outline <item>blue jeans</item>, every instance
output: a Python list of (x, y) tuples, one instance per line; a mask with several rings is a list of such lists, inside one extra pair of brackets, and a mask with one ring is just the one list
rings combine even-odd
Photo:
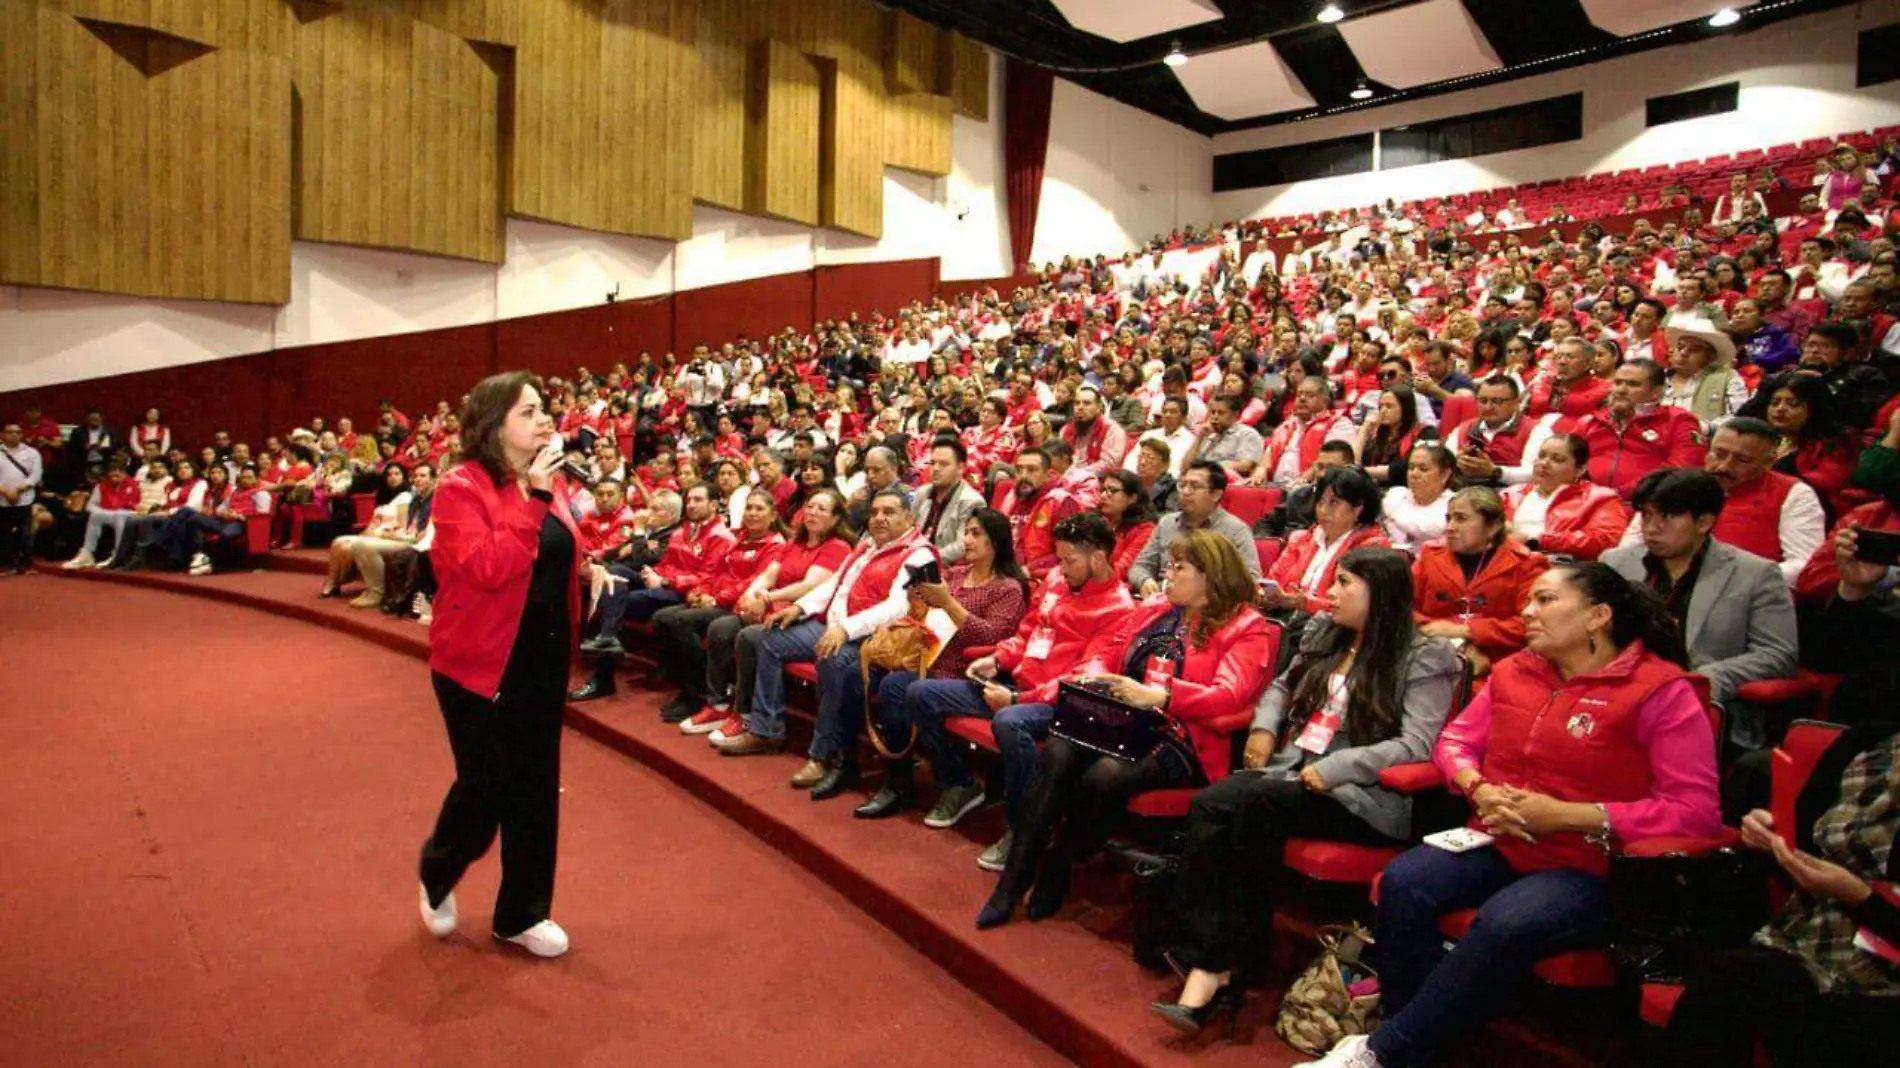
[(864, 716), (865, 690), (861, 673), (859, 652), (862, 642), (846, 642), (835, 654), (817, 662), (818, 686), (818, 708), (813, 740), (807, 756), (824, 762), (837, 754), (849, 752), (855, 743), (859, 725)]
[(1007, 706), (992, 715), (974, 685), (962, 678), (918, 681), (907, 689), (901, 714), (905, 723), (915, 723), (919, 730), (919, 750), (932, 766), (937, 783), (945, 789), (969, 784), (972, 779), (962, 757), (961, 742), (953, 742), (943, 729), (942, 719), (952, 716), (989, 717), (1001, 756), (1006, 806), (1011, 826), (1016, 824), (1025, 789), (1037, 762), (1037, 742), (1046, 737), (1055, 707), (1042, 704), (1022, 704)]
[[(1446, 1046), (1506, 1010), (1538, 961), (1552, 954), (1600, 945), (1607, 918), (1607, 881), (1602, 877), (1567, 868), (1520, 875), (1492, 848), (1457, 854), (1422, 845), (1403, 854), (1385, 869), (1375, 927), (1385, 1021), (1369, 1041), (1383, 1068), (1405, 1068), (1426, 1063)], [(1438, 919), (1446, 913), (1476, 906), (1478, 913), (1466, 936), (1447, 952)]]
[(805, 620), (781, 629), (766, 629), (758, 645), (754, 684), (750, 708), (746, 715), (747, 731), (763, 738), (782, 739), (785, 735), (785, 693), (784, 666), (789, 663), (810, 662), (816, 660), (816, 644), (825, 629), (817, 620)]
[(188, 507), (178, 509), (159, 530), (158, 545), (173, 564), (182, 565), (203, 549), (204, 534), (216, 533), (227, 542), (244, 534), (244, 524), (239, 521), (226, 521), (214, 515), (204, 515)]
[(649, 589), (644, 586), (636, 575), (624, 574), (628, 569), (616, 567), (612, 572), (628, 578), (628, 583), (602, 597), (600, 607), (600, 627), (598, 634), (608, 637), (617, 636), (625, 620), (645, 622), (661, 609), (684, 602), (682, 595), (668, 587)]

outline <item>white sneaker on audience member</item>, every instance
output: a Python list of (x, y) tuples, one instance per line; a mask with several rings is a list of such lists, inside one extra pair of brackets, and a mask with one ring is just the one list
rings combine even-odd
[(695, 715), (680, 723), (680, 729), (683, 734), (692, 735), (709, 734), (719, 729), (720, 725), (724, 723), (730, 714), (730, 706), (710, 704), (702, 707)]
[(517, 935), (505, 938), (497, 935), (498, 939), (519, 946), (535, 956), (546, 958), (555, 958), (567, 953), (569, 946), (568, 937), (563, 929), (552, 920), (544, 920)]
[(61, 565), (62, 570), (73, 570), (93, 568), (98, 567), (98, 562), (92, 553), (82, 549), (76, 556)]
[(194, 555), (190, 563), (189, 573), (194, 576), (200, 576), (212, 574), (213, 566), (208, 554), (199, 553)]
[(439, 939), (448, 937), (456, 928), (458, 921), (458, 913), (453, 891), (446, 896), (439, 907), (432, 907), (429, 902), (427, 888), (419, 885), (420, 910), (425, 926), (432, 935)]
[(427, 595), (419, 593), (414, 596), (413, 608), (419, 623), (427, 627), (432, 621), (432, 605), (430, 599)]
[(1317, 1061), (1304, 1062), (1295, 1068), (1379, 1068), (1379, 1062), (1376, 1056), (1368, 1047), (1368, 1037), (1361, 1035), (1343, 1037), (1324, 1057)]

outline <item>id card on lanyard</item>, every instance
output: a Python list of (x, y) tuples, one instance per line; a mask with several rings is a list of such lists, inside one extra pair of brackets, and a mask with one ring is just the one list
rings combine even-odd
[(1170, 691), (1176, 674), (1174, 660), (1165, 656), (1151, 656), (1147, 662), (1144, 679), (1146, 685)]
[(1028, 660), (1045, 660), (1051, 655), (1053, 644), (1053, 634), (1050, 628), (1042, 627), (1033, 632), (1025, 645), (1023, 656)]
[(1307, 723), (1294, 743), (1297, 748), (1316, 756), (1324, 755), (1328, 751), (1342, 724), (1345, 705), (1345, 681), (1340, 675), (1332, 675), (1328, 681), (1328, 697), (1324, 705)]

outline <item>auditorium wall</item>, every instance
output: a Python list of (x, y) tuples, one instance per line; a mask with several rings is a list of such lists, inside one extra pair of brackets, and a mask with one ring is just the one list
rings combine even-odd
[(1039, 263), (1070, 255), (1118, 254), (1182, 224), (1214, 222), (1212, 195), (1212, 140), (1058, 78), (1055, 82), (1043, 192), (1031, 258)]
[[(1900, 122), (1900, 82), (1855, 89), (1857, 36), (1863, 30), (1900, 21), (1900, 0), (1873, 1), (1773, 25), (1757, 32), (1732, 35), (1485, 88), (1308, 121), (1222, 135), (1213, 140), (1216, 154), (1310, 142), (1486, 110), (1576, 92), (1584, 93), (1584, 138), (1535, 149), (1214, 195), (1214, 213), (1223, 218), (1259, 217), (1449, 194), (1711, 156)], [(1731, 81), (1740, 82), (1738, 111), (1645, 129), (1645, 103), (1648, 98)]]

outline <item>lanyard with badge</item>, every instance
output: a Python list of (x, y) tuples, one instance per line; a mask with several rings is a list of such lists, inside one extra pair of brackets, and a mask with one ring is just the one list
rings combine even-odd
[(1342, 726), (1348, 701), (1347, 680), (1356, 654), (1350, 650), (1328, 679), (1326, 700), (1320, 709), (1310, 717), (1294, 742), (1295, 747), (1314, 756), (1324, 755), (1329, 749)]

